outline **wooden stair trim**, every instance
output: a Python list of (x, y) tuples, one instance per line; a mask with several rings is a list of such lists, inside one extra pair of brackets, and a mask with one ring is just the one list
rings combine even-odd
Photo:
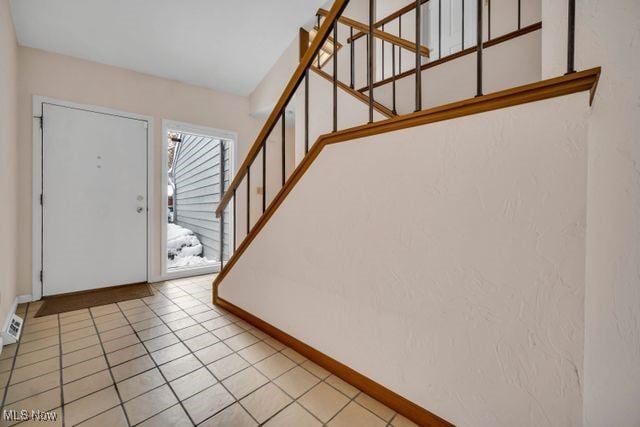
[(264, 142), (274, 128), (281, 117), (281, 113), (292, 98), (295, 92), (302, 81), (308, 69), (328, 37), (334, 23), (344, 10), (350, 0), (334, 0), (332, 7), (318, 31), (317, 35), (307, 48), (293, 74), (288, 82), (250, 149), (249, 149), (245, 159), (237, 170), (238, 172), (223, 195), (215, 212), (217, 217), (220, 217), (223, 211), (233, 196), (233, 191), (237, 188), (244, 178), (248, 169), (261, 149)]
[[(378, 29), (374, 27), (373, 32), (374, 37), (388, 42), (401, 47), (412, 52), (416, 52), (415, 43)], [(369, 26), (356, 20), (343, 16), (339, 16), (338, 22), (357, 29), (363, 32), (368, 32)], [(429, 48), (421, 45), (420, 52), (422, 56), (429, 57)], [(322, 8), (318, 10), (318, 15), (323, 16), (328, 16), (328, 11)]]
[(452, 427), (452, 424), (358, 372), (294, 337), (228, 301), (217, 296), (214, 300), (214, 304), (240, 318), (294, 350), (313, 362), (397, 412), (421, 426), (438, 427)]
[(223, 280), (267, 223), (321, 152), (325, 146), (389, 132), (490, 111), (585, 91), (590, 91), (590, 101), (594, 96), (601, 69), (598, 67), (586, 70), (469, 99), (389, 119), (355, 127), (320, 136), (275, 196), (213, 281), (214, 300), (218, 295), (218, 288)]
[[(378, 28), (387, 23), (392, 21), (401, 16), (415, 10), (415, 2), (412, 2), (407, 5), (384, 17), (374, 23), (374, 27)], [(366, 35), (363, 31), (358, 33), (354, 34), (353, 38), (346, 39), (349, 44), (350, 43)], [(421, 0), (421, 5), (429, 1), (430, 0)]]
[[(483, 49), (488, 48), (541, 29), (542, 27), (542, 22), (538, 22), (487, 41), (483, 42)], [(463, 50), (429, 62), (421, 66), (421, 71), (425, 70), (476, 52), (476, 45)], [(395, 79), (396, 83), (399, 80), (415, 74), (415, 68), (411, 69), (398, 74), (394, 77), (388, 77), (373, 84), (374, 88), (380, 87), (390, 83)], [(363, 93), (369, 90), (369, 86), (366, 86), (356, 90)]]
[[(343, 90), (357, 99), (368, 105), (369, 100), (368, 96), (352, 88), (348, 85), (344, 83), (339, 80), (338, 79), (336, 83), (339, 88)], [(392, 111), (388, 108), (374, 100), (373, 107), (377, 112), (388, 118), (396, 117), (397, 115)], [(312, 66), (312, 70), (317, 74), (332, 83), (333, 81), (333, 77), (321, 69), (316, 66)]]

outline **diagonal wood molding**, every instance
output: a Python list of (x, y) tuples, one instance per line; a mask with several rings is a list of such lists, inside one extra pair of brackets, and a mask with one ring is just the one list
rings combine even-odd
[[(416, 52), (416, 43), (383, 31), (374, 26), (373, 33), (374, 37), (388, 42), (395, 45), (399, 46), (412, 52)], [(369, 26), (356, 20), (343, 16), (339, 16), (338, 22), (366, 33), (369, 31)], [(422, 56), (429, 57), (429, 49), (425, 46), (421, 46), (420, 53)], [(329, 12), (322, 8), (318, 10), (318, 15), (327, 17)]]
[[(338, 80), (337, 79), (336, 85), (340, 88), (357, 99), (368, 105), (369, 100), (368, 96), (359, 91), (352, 88), (348, 85)], [(388, 118), (394, 117), (398, 116), (393, 111), (376, 101), (374, 101), (373, 108), (378, 112), (384, 116)], [(320, 69), (316, 66), (312, 66), (312, 70), (320, 76), (329, 81), (329, 82), (333, 82), (333, 78), (331, 75)]]

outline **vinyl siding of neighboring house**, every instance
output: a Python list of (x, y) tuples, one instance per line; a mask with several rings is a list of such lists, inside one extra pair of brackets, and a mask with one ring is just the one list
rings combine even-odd
[[(174, 222), (178, 225), (192, 230), (199, 239), (203, 246), (204, 255), (207, 259), (219, 261), (220, 243), (220, 219), (214, 215), (221, 196), (220, 187), (220, 149), (222, 140), (202, 136), (183, 134), (173, 165), (173, 174), (175, 186), (174, 201)], [(224, 170), (224, 189), (228, 188), (231, 177), (231, 149), (229, 141), (224, 141), (224, 155), (225, 159)], [(225, 260), (229, 257), (230, 232), (229, 209), (225, 216), (225, 245), (224, 250)]]

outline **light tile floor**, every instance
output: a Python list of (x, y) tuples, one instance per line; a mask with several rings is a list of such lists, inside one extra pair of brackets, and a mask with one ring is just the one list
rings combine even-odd
[[(47, 422), (24, 421), (19, 425), (82, 426), (227, 426), (236, 427), (262, 425), (271, 426), (414, 426), (411, 422), (242, 320), (211, 304), (211, 275), (152, 284), (155, 296), (56, 315), (34, 318), (41, 302), (20, 305), (17, 313), (26, 319), (20, 342), (5, 347), (0, 355), (0, 393), (3, 410), (28, 410), (55, 411), (56, 420)], [(19, 424), (0, 417), (0, 425)]]

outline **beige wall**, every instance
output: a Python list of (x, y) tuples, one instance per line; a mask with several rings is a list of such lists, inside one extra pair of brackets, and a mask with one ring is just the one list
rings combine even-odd
[(609, 426), (626, 427), (640, 427), (640, 76), (640, 2), (633, 0), (606, 2), (595, 0), (577, 1), (576, 66), (581, 69), (602, 65), (602, 71), (589, 122), (589, 157), (586, 296), (585, 367), (584, 397), (585, 425), (589, 427)]
[(16, 230), (17, 213), (16, 204), (16, 151), (17, 147), (16, 124), (16, 89), (17, 67), (17, 47), (15, 34), (10, 11), (9, 0), (0, 0), (0, 328), (4, 323), (5, 319), (16, 297), (16, 250), (18, 234)]
[[(32, 134), (32, 96), (38, 95), (152, 116), (155, 120), (154, 147), (156, 163), (154, 174), (156, 185), (156, 210), (158, 217), (153, 219), (153, 226), (159, 238), (161, 220), (160, 179), (161, 130), (162, 118), (238, 132), (238, 162), (243, 159), (262, 122), (249, 116), (249, 102), (247, 98), (230, 95), (114, 67), (24, 47), (19, 47), (18, 52), (19, 77), (18, 82), (18, 211), (19, 218), (18, 227), (18, 294), (31, 294), (31, 252)], [(158, 275), (160, 255), (159, 241), (152, 247), (154, 272)], [(244, 211), (244, 198), (239, 198), (238, 214), (241, 218)]]
[(220, 287), (220, 295), (268, 322), (461, 427), (580, 426), (582, 419), (582, 390), (585, 227), (586, 206), (588, 93), (578, 94), (366, 138), (326, 148), (236, 264)]

